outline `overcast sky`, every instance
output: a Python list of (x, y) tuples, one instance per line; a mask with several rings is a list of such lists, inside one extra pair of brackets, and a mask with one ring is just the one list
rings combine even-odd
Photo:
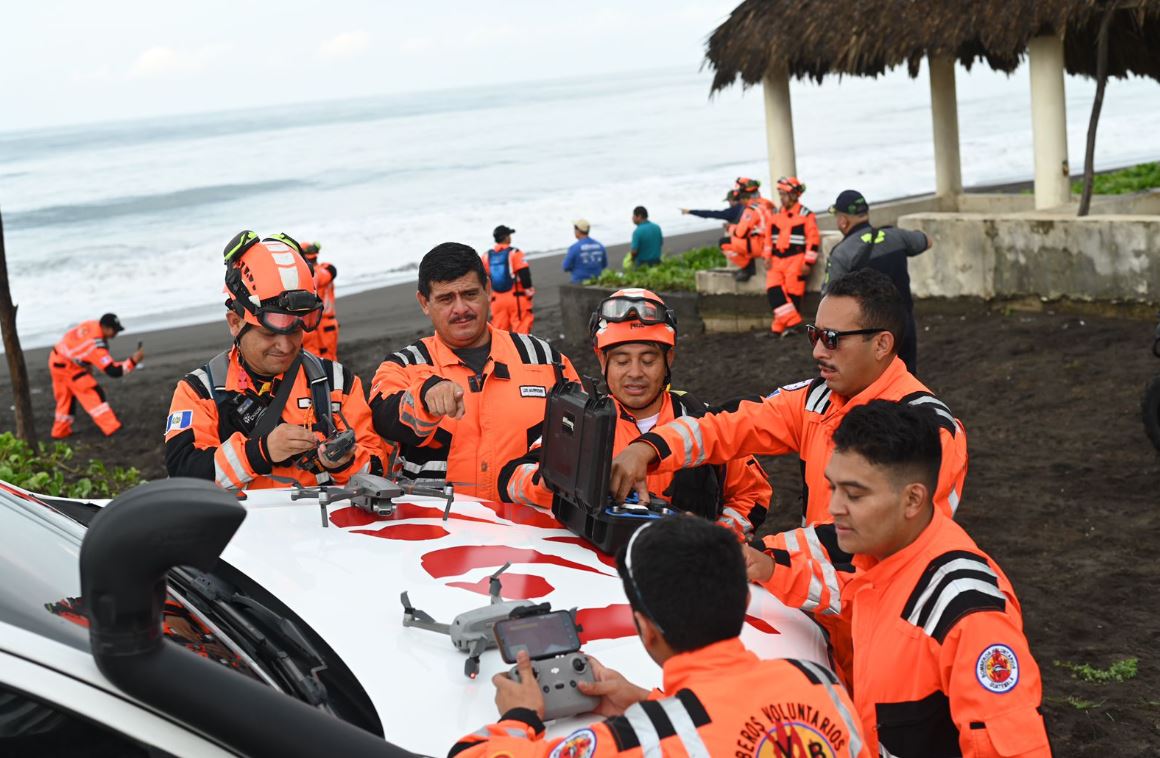
[(392, 0), (203, 0), (175, 3), (152, 0), (6, 2), (0, 22), (0, 130), (347, 97), (679, 66), (695, 72), (702, 62), (706, 36), (725, 18), (739, 0), (625, 0), (572, 3), (533, 0), (396, 2)]

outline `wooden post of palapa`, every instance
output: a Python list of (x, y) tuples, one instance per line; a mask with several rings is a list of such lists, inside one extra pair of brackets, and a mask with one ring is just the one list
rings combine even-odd
[(2, 215), (0, 213), (0, 324), (13, 394), (16, 423), (16, 434), (35, 448), (38, 440), (36, 431), (27, 370), (16, 327), (17, 306), (12, 301), (8, 276), (4, 241)]

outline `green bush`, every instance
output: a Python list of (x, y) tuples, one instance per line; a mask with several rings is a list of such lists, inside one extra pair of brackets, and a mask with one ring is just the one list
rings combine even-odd
[(695, 291), (695, 271), (726, 266), (725, 255), (717, 247), (704, 247), (666, 258), (659, 265), (642, 268), (629, 268), (624, 271), (606, 270), (598, 277), (586, 281), (585, 284), (614, 289), (633, 287), (645, 288), (655, 292), (676, 291)]
[[(1160, 162), (1141, 164), (1116, 171), (1094, 176), (1093, 181), (1093, 195), (1110, 195), (1127, 194), (1160, 187)], [(1080, 180), (1072, 183), (1072, 192), (1077, 195), (1081, 194), (1083, 189), (1083, 182)]]
[(0, 479), (27, 490), (51, 496), (78, 498), (110, 498), (140, 483), (142, 478), (136, 468), (107, 467), (100, 460), (90, 460), (85, 466), (74, 460), (74, 450), (68, 445), (58, 441), (50, 446), (41, 443), (35, 451), (28, 443), (9, 432), (0, 433)]
[(1123, 682), (1135, 678), (1138, 670), (1138, 658), (1132, 657), (1113, 662), (1107, 669), (1100, 669), (1085, 663), (1078, 664), (1068, 661), (1054, 661), (1055, 666), (1070, 671), (1073, 678), (1088, 682)]

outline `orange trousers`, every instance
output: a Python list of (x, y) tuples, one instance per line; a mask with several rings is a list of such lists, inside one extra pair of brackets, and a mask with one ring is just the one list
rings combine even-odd
[(752, 261), (761, 257), (760, 251), (753, 250), (755, 240), (751, 237), (728, 237), (721, 240), (720, 246), (728, 261), (739, 268), (744, 269)]
[(786, 257), (778, 257), (774, 255), (767, 259), (766, 284), (767, 296), (773, 315), (771, 331), (775, 333), (783, 333), (786, 329), (802, 324), (802, 319), (798, 309), (805, 292), (804, 253)]
[(317, 357), (333, 361), (337, 360), (337, 354), (339, 325), (337, 319), (324, 317), (317, 328), (313, 331), (304, 333), (303, 348)]
[(99, 429), (108, 437), (121, 428), (121, 424), (106, 399), (103, 391), (90, 371), (75, 364), (50, 356), (49, 365), (56, 405), (51, 437), (57, 440), (72, 435), (72, 425), (75, 419), (75, 408), (78, 402), (91, 417)]
[(513, 291), (498, 293), (493, 293), (491, 297), (491, 323), (494, 327), (512, 332), (527, 334), (531, 332), (534, 319), (532, 299), (522, 292)]

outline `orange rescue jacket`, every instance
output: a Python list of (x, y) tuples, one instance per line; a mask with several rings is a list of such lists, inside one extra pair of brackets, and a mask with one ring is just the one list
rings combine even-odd
[[(725, 463), (725, 479), (722, 493), (722, 507), (717, 523), (732, 530), (743, 540), (754, 530), (754, 521), (758, 525), (764, 521), (772, 496), (772, 490), (765, 472), (754, 457), (750, 456)], [(542, 482), (539, 472), (539, 443), (528, 454), (510, 462), (499, 476), (500, 496), (505, 501), (522, 503), (548, 509), (552, 504), (553, 494)], [(669, 391), (664, 393), (663, 401), (657, 420), (658, 427), (679, 417), (703, 415), (708, 408), (701, 402), (683, 393)], [(619, 414), (615, 430), (613, 453), (617, 454), (640, 435), (635, 418), (613, 397)], [(666, 498), (670, 496), (674, 476), (671, 471), (648, 476), (649, 491)]]
[[(238, 405), (248, 398), (265, 406), (271, 401), (283, 376), (274, 377), (269, 386), (256, 387), (254, 377), (242, 366), (236, 345), (185, 377), (176, 385), (165, 430), (166, 467), (170, 476), (188, 476), (212, 480), (223, 487), (243, 489), (278, 488), (289, 485), (272, 479), (271, 475), (294, 479), (306, 487), (328, 482), (345, 483), (353, 474), (361, 472), (383, 473), (384, 449), (371, 424), (371, 415), (359, 377), (338, 363), (318, 358), (329, 381), (332, 409), (340, 408), (356, 434), (355, 457), (344, 467), (315, 474), (298, 467), (291, 461), (271, 461), (263, 438), (249, 438), (239, 422)], [(312, 405), (312, 396), (304, 369), (299, 370), (281, 416), (282, 422), (309, 427), (324, 438)], [(339, 430), (346, 429), (336, 409), (332, 420)]]
[(323, 321), (336, 320), (334, 279), (336, 279), (336, 269), (332, 264), (320, 261), (314, 264), (312, 271), (317, 293), (323, 304)]
[(736, 224), (729, 225), (727, 231), (731, 236), (734, 249), (745, 249), (751, 257), (755, 258), (767, 254), (768, 242), (770, 238), (770, 215), (759, 198), (749, 200)]
[(849, 627), (854, 649), (852, 689), (867, 741), (876, 756), (880, 742), (886, 755), (911, 756), (960, 755), (969, 758), (1024, 756), (1045, 757), (1051, 754), (1041, 711), (1042, 689), (1040, 673), (1023, 632), (1020, 606), (1008, 578), (957, 523), (935, 508), (933, 520), (916, 541), (880, 562), (866, 555), (851, 556), (840, 551), (832, 523), (765, 537), (766, 552), (772, 555), (776, 566), (766, 587), (784, 603), (833, 617)]
[(780, 388), (760, 402), (743, 401), (735, 412), (710, 414), (699, 418), (682, 418), (638, 438), (654, 447), (658, 457), (654, 472), (665, 472), (706, 463), (721, 463), (744, 455), (782, 455), (797, 451), (803, 468), (803, 525), (828, 522), (829, 489), (824, 474), (833, 450), (832, 435), (848, 410), (878, 398), (928, 407), (938, 415), (942, 445), (942, 460), (935, 502), (947, 515), (953, 516), (961, 497), (968, 464), (965, 429), (945, 405), (905, 369), (905, 365), (897, 356), (876, 381), (852, 399), (834, 394), (820, 377)]
[(544, 725), (532, 710), (519, 708), (507, 712), (501, 721), (460, 739), (449, 753), (449, 758), (526, 758), (550, 756), (585, 758), (661, 756), (824, 756), (828, 758), (870, 758), (871, 754), (862, 738), (851, 700), (830, 671), (815, 663), (790, 659), (760, 660), (736, 638), (670, 657), (663, 666), (664, 692), (629, 707), (622, 716), (612, 717), (576, 731), (566, 737), (544, 740)]
[(781, 258), (804, 254), (806, 266), (816, 263), (821, 243), (820, 235), (815, 214), (798, 202), (787, 208), (781, 208), (772, 217), (773, 256)]
[(132, 371), (136, 365), (131, 358), (118, 362), (109, 354), (107, 342), (103, 335), (100, 320), (90, 320), (82, 323), (68, 331), (54, 347), (55, 357), (88, 370), (95, 366), (111, 377), (119, 377)]
[[(580, 381), (570, 361), (544, 340), (531, 335), (510, 333), (490, 326), (491, 354), (481, 373), (477, 375), (435, 334), (388, 356), (376, 371), (370, 392), (375, 430), (389, 442), (398, 445), (397, 474), (427, 486), (442, 486), (445, 481), (453, 481), (457, 492), (499, 502), (497, 481), (501, 468), (509, 461), (526, 454), (533, 442), (539, 438), (545, 412), (547, 394), (560, 378)], [(463, 386), (465, 411), (462, 419), (430, 416), (422, 400), (424, 391), (446, 379)]]

